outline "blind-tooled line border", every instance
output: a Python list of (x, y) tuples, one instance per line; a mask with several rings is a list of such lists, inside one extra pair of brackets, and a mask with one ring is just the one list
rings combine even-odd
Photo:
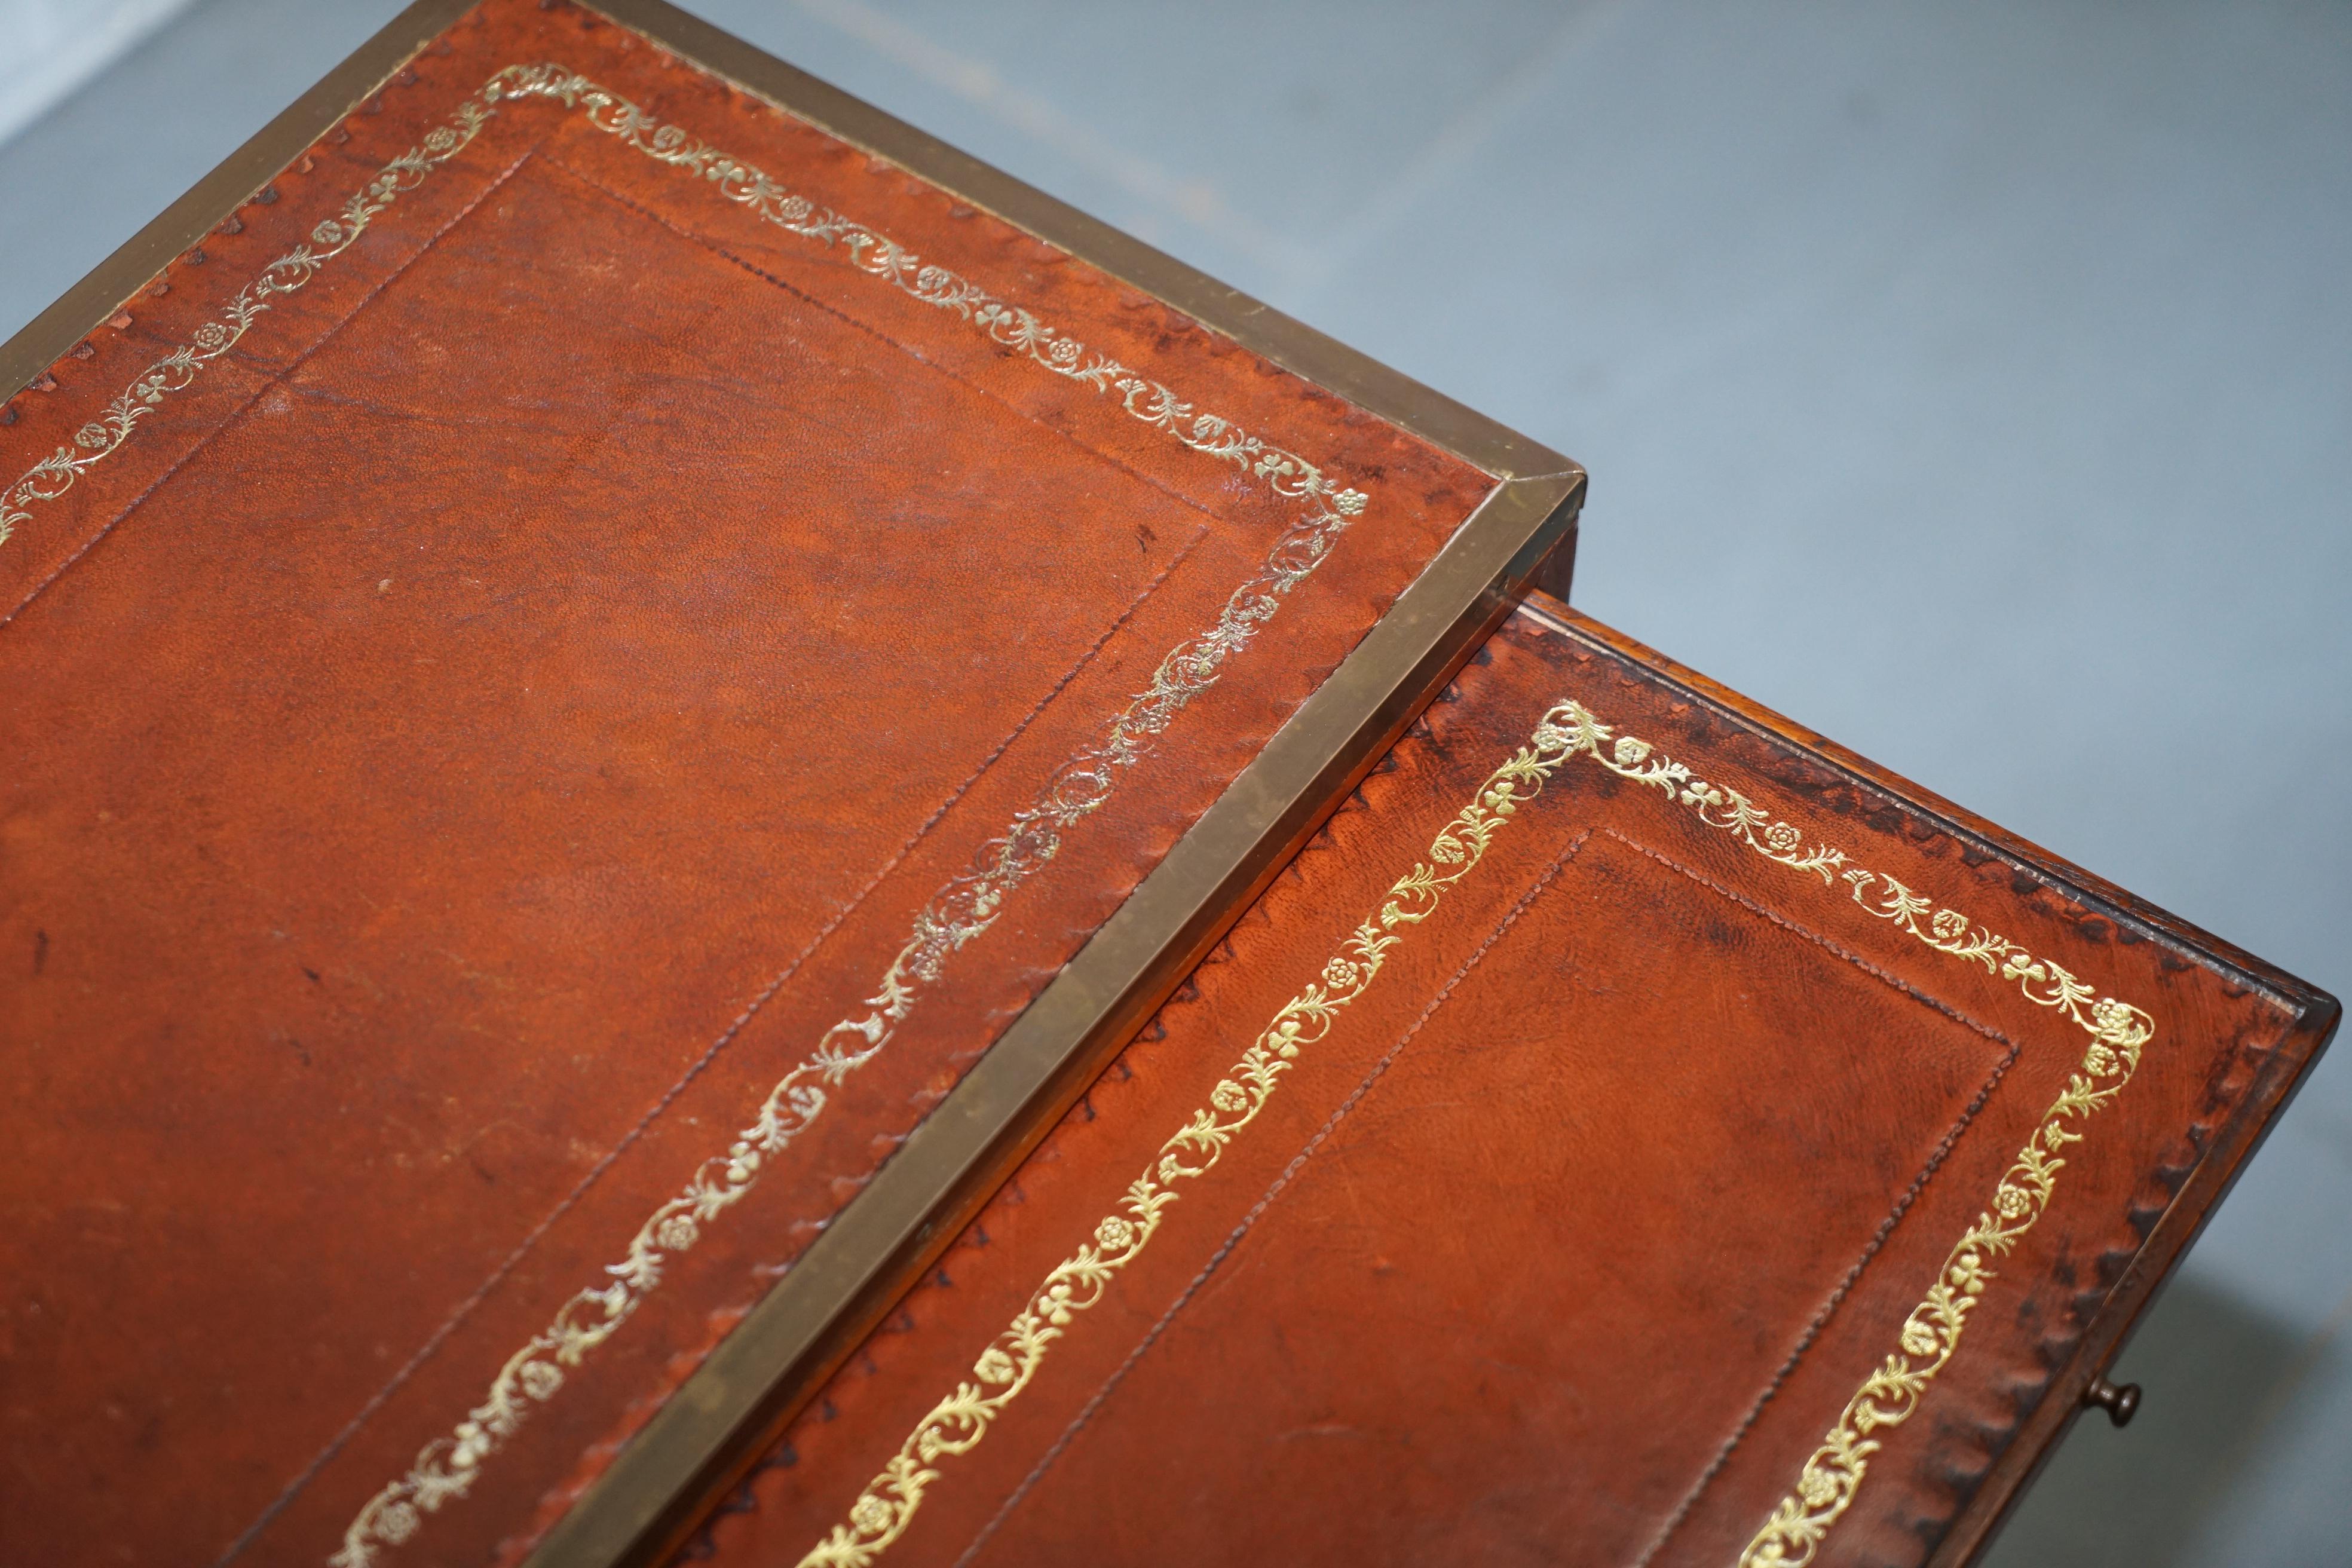
[(1748, 898), (1705, 872), (1687, 866), (1612, 828), (1602, 828), (1611, 837), (1803, 940), (1809, 941), (2004, 1047), (1990, 1072), (1946, 1131), (1847, 1270), (1803, 1329), (1784, 1359), (1679, 1502), (1629, 1568), (1648, 1568), (1687, 1520), (1716, 1479), (1728, 1465), (1765, 1411), (1816, 1343), (1881, 1249), (1991, 1099), (2022, 1052), (2021, 1043), (1961, 1012), (1837, 942)]
[(1370, 1094), (1450, 1000), (1455, 991), (1554, 883), (1593, 837), (1589, 827), (1573, 836), (1438, 988), (1411, 1022), (1284, 1166), (1260, 1197), (1226, 1233), (1202, 1266), (1086, 1402), (955, 1559), (951, 1568), (967, 1568), (1003, 1525), (1244, 1241), (1277, 1200), (1305, 1171), (1308, 1162)]

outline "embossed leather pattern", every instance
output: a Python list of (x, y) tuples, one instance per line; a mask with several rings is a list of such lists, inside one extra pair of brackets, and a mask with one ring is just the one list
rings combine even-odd
[(1492, 487), (1489, 479), (1008, 226), (571, 6), (489, 0), (10, 405), (0, 464), (0, 1030), (10, 1068), (0, 1273), (0, 1561), (467, 1563), (514, 1555), (698, 1361), (1349, 650)]
[(2072, 1400), (2334, 1024), (2335, 1004), (1551, 604), (1510, 622), (728, 1499), (685, 1556), (728, 1565), (1304, 1563), (1908, 1563), (1967, 1547), (2063, 1425)]

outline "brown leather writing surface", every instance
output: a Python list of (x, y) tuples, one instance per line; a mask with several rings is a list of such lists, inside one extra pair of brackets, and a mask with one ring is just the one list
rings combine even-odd
[(0, 1560), (478, 1563), (522, 1553), (1352, 650), (1496, 486), (1492, 478), (901, 168), (826, 134), (580, 7), (494, 0), (472, 11), (8, 404), (0, 465), (0, 1034), (11, 1068), (0, 1269)]
[(788, 1430), (685, 1555), (728, 1564), (1288, 1563), (1895, 1563), (1966, 1558), (2042, 1453), (2336, 1021), (2336, 1004), (1547, 601), (1508, 624)]

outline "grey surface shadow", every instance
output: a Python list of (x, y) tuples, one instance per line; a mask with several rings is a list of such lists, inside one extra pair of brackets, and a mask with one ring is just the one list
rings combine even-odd
[(2189, 1277), (2168, 1285), (2111, 1372), (2116, 1382), (2143, 1384), (2144, 1404), (2129, 1427), (2116, 1430), (2101, 1412), (2088, 1410), (2078, 1419), (1979, 1563), (1983, 1568), (2189, 1568), (2203, 1521), (2224, 1506), (2294, 1375), (2306, 1335), (2236, 1298)]

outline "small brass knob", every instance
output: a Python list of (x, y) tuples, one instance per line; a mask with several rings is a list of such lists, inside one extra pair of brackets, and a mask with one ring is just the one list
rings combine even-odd
[(2105, 1409), (2113, 1426), (2119, 1428), (2130, 1424), (2139, 1406), (2143, 1391), (2137, 1384), (2116, 1384), (2101, 1375), (2084, 1392), (2084, 1405)]

